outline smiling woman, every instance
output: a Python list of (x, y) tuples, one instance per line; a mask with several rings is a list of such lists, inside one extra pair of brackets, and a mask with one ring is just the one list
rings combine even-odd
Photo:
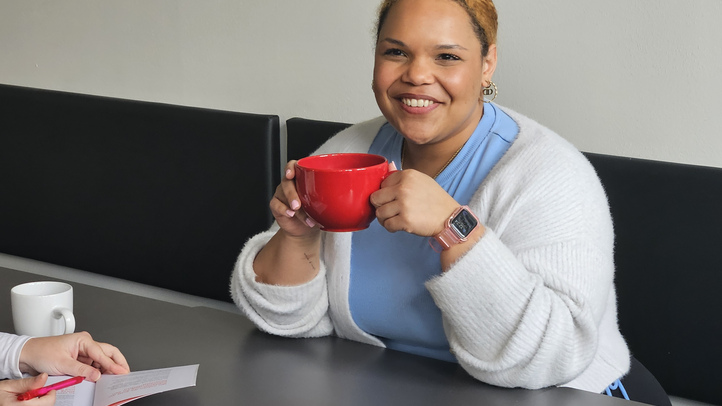
[(665, 393), (643, 366), (631, 361), (628, 348), (618, 329), (613, 258), (614, 237), (607, 199), (595, 171), (583, 155), (560, 136), (524, 116), (484, 100), (497, 64), (496, 13), (492, 0), (388, 0), (379, 9), (372, 89), (383, 116), (351, 127), (331, 138), (316, 153), (369, 152), (400, 165), (370, 197), (377, 218), (367, 229), (348, 233), (324, 232), (302, 209), (295, 186), (294, 160), (288, 163), (286, 173), (269, 205), (277, 224), (251, 239), (242, 250), (231, 281), (234, 301), (263, 331), (286, 336), (307, 337), (333, 334), (362, 342), (461, 364), (473, 377), (496, 386), (534, 388), (565, 386), (601, 393), (606, 390), (652, 404), (670, 404)]
[(489, 83), (496, 67), (496, 45), (487, 46), (484, 53), (482, 44), (470, 24), (458, 24), (458, 20), (470, 20), (465, 10), (452, 2), (432, 2), (423, 8), (412, 2), (397, 2), (395, 7), (384, 9), (379, 25), (375, 59), (373, 87), (377, 102), (382, 112), (392, 126), (405, 136), (403, 169), (416, 169), (430, 176), (438, 172), (455, 152), (461, 148), (475, 130), (483, 114), (482, 83)]

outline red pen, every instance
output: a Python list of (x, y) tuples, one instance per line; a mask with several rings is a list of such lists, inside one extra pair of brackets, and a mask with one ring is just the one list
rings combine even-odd
[(17, 396), (17, 399), (22, 401), (31, 399), (45, 395), (49, 392), (53, 390), (58, 390), (81, 383), (85, 378), (82, 376), (77, 376), (72, 378), (71, 378), (37, 389), (30, 390), (24, 393)]

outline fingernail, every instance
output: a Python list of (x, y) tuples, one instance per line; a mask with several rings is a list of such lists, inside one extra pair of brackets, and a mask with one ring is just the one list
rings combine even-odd
[(285, 176), (288, 178), (290, 178), (291, 174), (291, 170), (289, 169), (287, 169), (285, 173)]
[(298, 210), (301, 206), (300, 202), (296, 200), (293, 200), (291, 203), (291, 208), (294, 210)]
[(288, 217), (294, 217), (294, 216), (296, 212), (292, 210), (287, 210), (286, 213)]
[(391, 161), (390, 165), (389, 166), (389, 170), (396, 171), (394, 170), (398, 170), (397, 169), (396, 165), (394, 161)]
[(306, 218), (305, 222), (309, 227), (313, 228), (316, 224), (311, 218)]

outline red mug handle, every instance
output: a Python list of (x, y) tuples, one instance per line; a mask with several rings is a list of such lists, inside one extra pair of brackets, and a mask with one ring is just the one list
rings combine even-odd
[[(387, 173), (382, 177), (382, 181), (384, 180), (393, 173), (399, 171), (396, 167), (395, 163), (392, 160), (392, 162), (388, 164), (389, 168)], [(392, 168), (394, 169), (391, 169)]]

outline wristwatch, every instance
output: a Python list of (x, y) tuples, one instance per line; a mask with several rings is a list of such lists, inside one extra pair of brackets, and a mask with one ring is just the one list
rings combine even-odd
[[(479, 224), (479, 219), (473, 214), (468, 206), (459, 206), (452, 214), (447, 221), (444, 230), (433, 237), (433, 240), (439, 244), (442, 250), (446, 250), (455, 245), (467, 241), (468, 237)], [(437, 247), (432, 243), (432, 247), (438, 251)]]

